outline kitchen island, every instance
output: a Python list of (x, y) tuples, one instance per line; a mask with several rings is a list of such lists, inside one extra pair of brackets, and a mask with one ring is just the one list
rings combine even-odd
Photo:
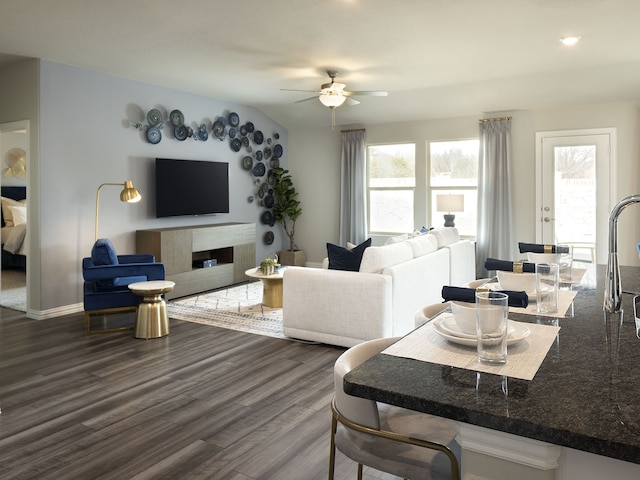
[[(523, 322), (556, 325), (561, 329), (532, 381), (528, 381), (383, 354), (376, 355), (345, 376), (345, 391), (350, 394), (456, 420), (463, 453), (462, 462), (463, 479), (554, 479), (640, 478), (640, 340), (637, 335), (632, 293), (623, 295), (623, 313), (606, 317), (602, 307), (606, 266), (592, 267), (591, 283), (572, 286), (578, 293), (573, 304), (571, 317), (558, 319), (513, 313), (508, 317)], [(624, 292), (640, 292), (640, 267), (621, 267)]]

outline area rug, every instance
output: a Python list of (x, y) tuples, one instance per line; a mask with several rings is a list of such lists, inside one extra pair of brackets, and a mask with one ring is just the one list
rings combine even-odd
[(262, 335), (278, 338), (288, 338), (283, 335), (282, 319), (282, 308), (270, 308), (262, 305), (262, 282), (252, 282), (226, 289), (178, 300), (169, 301), (167, 307), (170, 318)]
[(0, 281), (1, 288), (0, 293), (0, 306), (21, 311), (26, 312), (26, 275), (25, 271), (17, 269), (2, 269)]

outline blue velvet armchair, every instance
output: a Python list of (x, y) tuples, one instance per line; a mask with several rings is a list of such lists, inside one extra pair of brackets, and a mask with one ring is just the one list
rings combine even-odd
[(139, 254), (117, 255), (111, 242), (107, 239), (98, 239), (92, 249), (91, 257), (83, 257), (82, 266), (84, 282), (84, 291), (85, 331), (87, 335), (94, 333), (109, 333), (133, 328), (133, 325), (125, 327), (107, 328), (91, 331), (91, 317), (136, 310), (137, 306), (142, 299), (129, 290), (128, 285), (135, 282), (165, 279), (165, 269), (163, 263), (155, 261), (155, 256), (151, 254)]

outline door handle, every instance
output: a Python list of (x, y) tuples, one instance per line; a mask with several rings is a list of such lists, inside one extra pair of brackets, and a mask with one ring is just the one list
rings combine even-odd
[(553, 219), (548, 217), (544, 217), (543, 221), (544, 220), (546, 222), (550, 222), (551, 220), (555, 220)]

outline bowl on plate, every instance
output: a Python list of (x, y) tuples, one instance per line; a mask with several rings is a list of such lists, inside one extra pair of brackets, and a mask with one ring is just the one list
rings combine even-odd
[(527, 252), (527, 257), (529, 262), (538, 264), (539, 263), (544, 263), (548, 264), (559, 263), (558, 259), (558, 255), (553, 253), (537, 253)]
[(520, 291), (524, 291), (528, 293), (535, 292), (536, 290), (536, 277), (534, 273), (518, 273), (498, 270), (497, 273), (498, 282), (501, 289), (505, 290)]
[(471, 303), (452, 301), (451, 304), (451, 308), (454, 319), (458, 327), (465, 333), (472, 335), (476, 335), (476, 303)]

